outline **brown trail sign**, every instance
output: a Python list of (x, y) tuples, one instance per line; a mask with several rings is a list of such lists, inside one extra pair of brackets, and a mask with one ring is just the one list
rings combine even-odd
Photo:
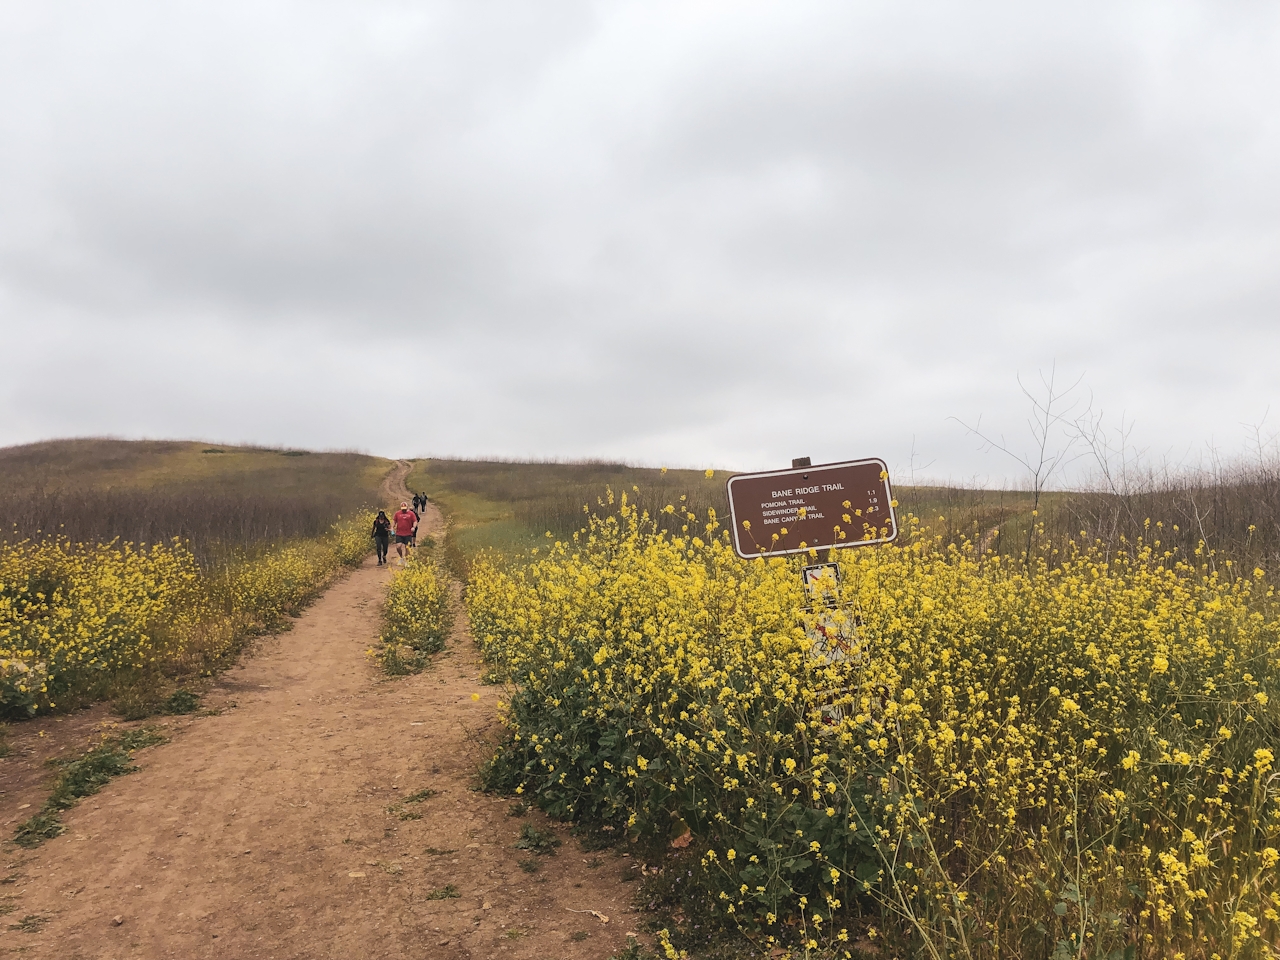
[(885, 463), (877, 458), (778, 471), (735, 475), (727, 483), (735, 552), (745, 558), (801, 553), (810, 550), (871, 545), (890, 542), (897, 537), (896, 515)]

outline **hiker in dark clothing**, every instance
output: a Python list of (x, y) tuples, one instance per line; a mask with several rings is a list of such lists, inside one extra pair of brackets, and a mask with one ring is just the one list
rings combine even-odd
[(374, 539), (378, 558), (378, 565), (385, 565), (387, 561), (391, 530), (391, 522), (387, 517), (384, 511), (379, 510), (373, 524), (372, 535)]

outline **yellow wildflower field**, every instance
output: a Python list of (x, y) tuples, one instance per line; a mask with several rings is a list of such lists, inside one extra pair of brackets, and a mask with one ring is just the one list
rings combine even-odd
[(0, 711), (14, 717), (57, 707), (60, 697), (106, 697), (131, 680), (202, 671), (233, 651), (244, 637), (280, 628), (342, 567), (358, 564), (369, 551), (369, 513), (336, 524), (326, 536), (275, 548), (257, 556), (235, 559), (213, 570), (202, 569), (189, 549), (179, 541), (143, 547), (128, 543), (80, 544), (61, 538), (0, 544)]
[(380, 636), (381, 646), (376, 653), (387, 674), (396, 675), (418, 672), (425, 666), (430, 655), (443, 650), (452, 620), (446, 578), (435, 560), (422, 546), (409, 559), (405, 566), (395, 570), (382, 610), (383, 629)]
[[(1051, 547), (1017, 561), (934, 540), (910, 517), (899, 545), (841, 552), (842, 580), (815, 604), (803, 592), (794, 559), (738, 559), (716, 519), (686, 513), (682, 531), (662, 533), (623, 498), (614, 513), (516, 563), (492, 555), (473, 562), (466, 599), (475, 635), (494, 669), (512, 684), (505, 742), (487, 769), (490, 784), (517, 792), (558, 817), (611, 827), (647, 844), (685, 849), (697, 874), (694, 898), (754, 937), (844, 956), (869, 937), (892, 955), (1019, 957), (1262, 957), (1275, 955), (1280, 931), (1280, 783), (1274, 761), (1280, 727), (1280, 619), (1264, 573), (1180, 559), (1153, 539), (1120, 556), (1089, 546)], [(844, 644), (814, 644), (823, 630), (843, 635)]]

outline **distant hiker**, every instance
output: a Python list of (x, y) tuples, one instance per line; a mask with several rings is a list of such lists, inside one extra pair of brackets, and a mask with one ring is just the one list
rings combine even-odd
[(405, 563), (407, 548), (412, 545), (418, 520), (418, 515), (409, 509), (409, 502), (401, 502), (401, 507), (392, 517), (397, 550), (401, 565)]
[(387, 563), (387, 559), (392, 523), (386, 516), (385, 511), (379, 510), (377, 516), (373, 522), (372, 534), (375, 544), (378, 560), (378, 565), (383, 565)]
[(416, 549), (416, 536), (421, 517), (416, 509), (413, 511), (414, 515), (414, 521), (412, 537), (410, 545)]

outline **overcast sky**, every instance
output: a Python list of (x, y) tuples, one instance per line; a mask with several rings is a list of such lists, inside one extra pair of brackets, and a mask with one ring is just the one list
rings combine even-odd
[(1015, 472), (951, 418), (976, 422), (1024, 447), (1026, 405), (1017, 385), (1052, 367), (1109, 418), (1134, 421), (1134, 442), (1160, 458), (1245, 450), (1247, 423), (1280, 429), (1280, 6), (1269, 2), (1195, 3), (612, 2), (87, 2), (0, 2), (0, 444), (76, 435), (196, 438), (366, 450), (385, 455), (611, 456), (652, 464), (772, 468), (804, 454), (818, 462), (874, 455), (934, 477), (999, 479)]

